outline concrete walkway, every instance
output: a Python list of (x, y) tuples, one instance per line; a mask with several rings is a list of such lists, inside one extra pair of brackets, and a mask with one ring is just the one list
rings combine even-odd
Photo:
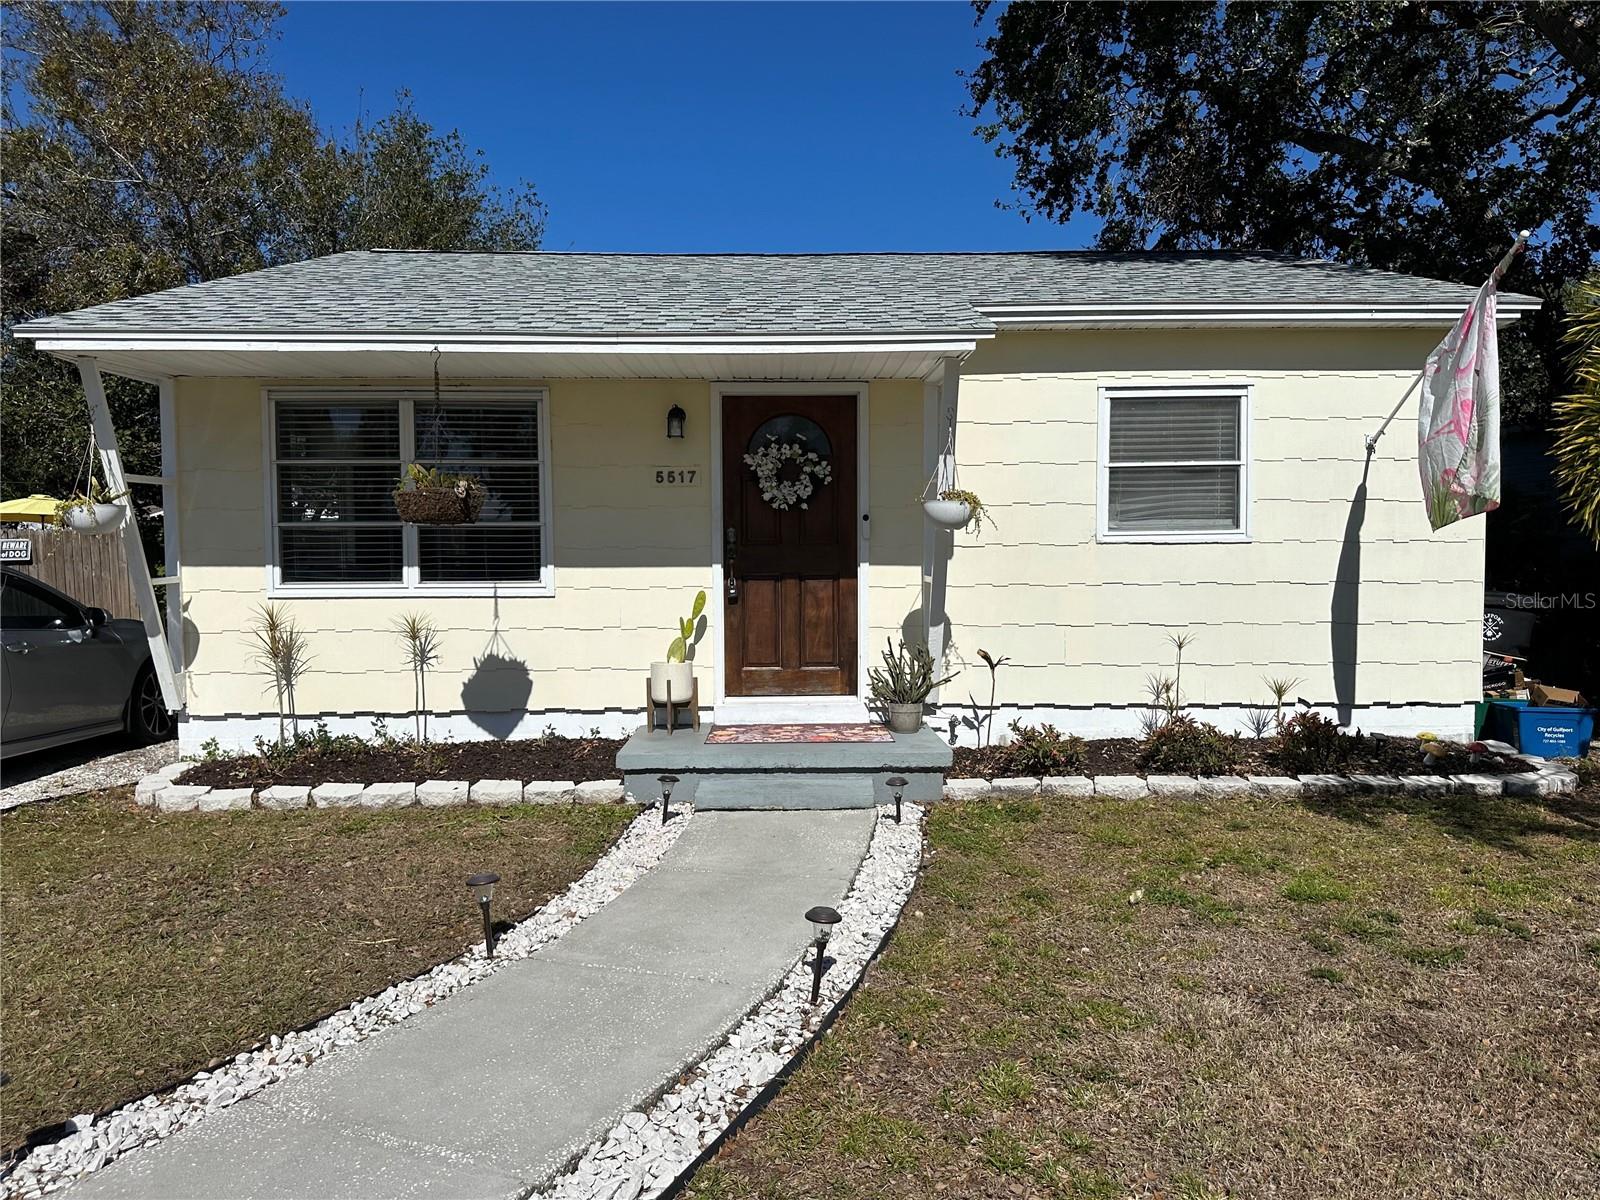
[(868, 847), (876, 813), (872, 810), (697, 813), (659, 866), (562, 940), (430, 1009), (150, 1148), (113, 1163), (70, 1189), (75, 1200), (106, 1196), (147, 1200), (461, 1198), (465, 1200), (524, 1196), (562, 1168), (573, 1154), (660, 1088), (719, 1039), (793, 962), (810, 935), (801, 914), (813, 904), (838, 905)]

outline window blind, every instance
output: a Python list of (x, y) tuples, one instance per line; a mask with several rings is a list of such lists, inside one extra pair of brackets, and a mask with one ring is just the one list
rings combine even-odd
[(283, 581), (295, 583), (360, 582), (400, 582), (403, 577), (403, 531), (391, 498), (402, 464), (399, 405), (392, 403), (281, 403), (276, 408), (278, 559)]
[[(276, 528), (280, 577), (285, 584), (338, 584), (539, 583), (544, 550), (540, 450), (540, 410), (537, 399), (495, 401), (410, 399), (332, 400), (279, 400), (275, 407)], [(477, 523), (467, 526), (418, 527), (410, 538), (391, 499), (404, 464), (411, 462), (477, 478), (488, 493)]]
[(538, 582), (541, 562), (537, 407), (533, 405), (416, 404), (415, 409), (417, 457), (425, 465), (476, 477), (488, 493), (476, 525), (419, 529), (419, 575), (422, 582)]
[(1232, 532), (1242, 528), (1242, 401), (1238, 395), (1109, 396), (1107, 443), (1106, 528), (1108, 532), (1165, 533)]

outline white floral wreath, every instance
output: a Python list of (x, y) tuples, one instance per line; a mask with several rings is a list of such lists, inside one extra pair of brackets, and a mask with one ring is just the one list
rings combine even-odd
[[(779, 441), (776, 435), (768, 435), (769, 445), (744, 456), (744, 462), (754, 470), (764, 500), (777, 510), (788, 510), (796, 504), (802, 509), (808, 509), (807, 500), (812, 496), (817, 485), (831, 482), (832, 472), (830, 463), (803, 445), (804, 435), (796, 434), (793, 441)], [(798, 475), (790, 479), (780, 479), (780, 473), (789, 463), (798, 468)]]

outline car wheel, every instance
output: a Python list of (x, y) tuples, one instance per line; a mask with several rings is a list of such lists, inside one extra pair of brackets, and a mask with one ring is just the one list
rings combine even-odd
[(153, 742), (163, 740), (171, 735), (174, 723), (172, 714), (167, 708), (158, 679), (151, 664), (146, 663), (137, 676), (129, 702), (128, 728), (134, 738), (141, 742)]

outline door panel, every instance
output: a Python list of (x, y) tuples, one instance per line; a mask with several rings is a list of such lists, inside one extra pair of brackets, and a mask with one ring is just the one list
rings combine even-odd
[[(725, 577), (732, 586), (725, 607), (725, 676), (728, 695), (851, 695), (856, 689), (857, 470), (856, 399), (852, 396), (724, 397), (723, 449)], [(766, 499), (746, 455), (775, 439), (815, 451), (833, 472), (827, 482), (814, 481), (812, 495), (782, 510)], [(794, 480), (799, 473), (790, 467), (779, 480)]]

